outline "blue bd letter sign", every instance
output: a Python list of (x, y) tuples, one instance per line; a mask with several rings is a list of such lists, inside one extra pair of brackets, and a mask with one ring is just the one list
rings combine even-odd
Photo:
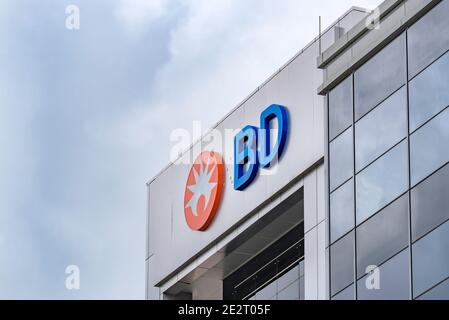
[[(274, 163), (276, 159), (280, 157), (284, 149), (287, 138), (289, 121), (287, 109), (281, 105), (273, 104), (263, 111), (260, 118), (260, 129), (253, 126), (247, 126), (240, 131), (234, 138), (234, 189), (242, 191), (249, 186), (256, 176), (260, 165), (263, 168), (267, 168)], [(275, 119), (277, 120), (278, 128), (277, 140), (275, 145), (271, 151), (270, 130), (270, 123)]]

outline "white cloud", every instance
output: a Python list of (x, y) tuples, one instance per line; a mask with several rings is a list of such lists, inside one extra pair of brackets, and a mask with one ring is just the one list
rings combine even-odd
[[(0, 93), (3, 103), (0, 113), (0, 146), (6, 151), (0, 160), (0, 259), (7, 262), (0, 266), (0, 297), (73, 297), (62, 291), (64, 264), (81, 263), (82, 289), (77, 298), (144, 297), (145, 181), (169, 162), (170, 131), (175, 128), (190, 128), (193, 120), (203, 119), (205, 130), (216, 122), (314, 37), (318, 33), (317, 18), (320, 13), (325, 24), (330, 23), (353, 4), (361, 5), (377, 3), (381, 0), (320, 0), (315, 2), (291, 0), (122, 0), (113, 3), (107, 0), (95, 2), (87, 0), (82, 7), (92, 6), (92, 17), (104, 13), (103, 19), (91, 19), (87, 10), (85, 21), (92, 22), (79, 33), (68, 34), (63, 27), (64, 10), (61, 10), (61, 24), (58, 16), (53, 16), (52, 2), (39, 6), (43, 19), (36, 19), (34, 7), (21, 2), (0, 2), (0, 27), (0, 49), (3, 53), (0, 68), (5, 71), (0, 76)], [(151, 34), (175, 5), (178, 11), (164, 27), (170, 29), (168, 46), (164, 33)], [(40, 25), (36, 30), (45, 30), (36, 37), (29, 20)], [(160, 64), (156, 71), (149, 63), (153, 60)], [(151, 52), (147, 46), (162, 48)], [(120, 23), (107, 28), (104, 23), (116, 23)], [(128, 31), (118, 35), (123, 27)]]
[(119, 4), (117, 7), (116, 13), (118, 17), (130, 31), (139, 33), (149, 25), (153, 24), (167, 12), (168, 6), (171, 0), (120, 0)]
[[(187, 8), (187, 14), (171, 31), (169, 48), (170, 58), (160, 69), (156, 76), (157, 80), (153, 95), (144, 107), (139, 106), (128, 118), (120, 120), (128, 141), (139, 141), (143, 144), (148, 143), (159, 143), (162, 147), (158, 150), (164, 150), (165, 164), (169, 159), (167, 144), (170, 131), (177, 128), (190, 129), (192, 121), (202, 120), (204, 130), (212, 126), (290, 58), (318, 34), (318, 15), (322, 15), (324, 24), (330, 24), (354, 4), (365, 5), (371, 8), (381, 0), (338, 1), (324, 0), (312, 2), (293, 0), (282, 0), (274, 2), (270, 0), (247, 1), (233, 0), (183, 0), (182, 4)], [(151, 140), (153, 132), (157, 132), (157, 140)]]

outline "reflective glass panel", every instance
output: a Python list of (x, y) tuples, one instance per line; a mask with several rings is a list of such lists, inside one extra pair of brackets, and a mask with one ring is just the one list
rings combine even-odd
[(421, 237), (442, 223), (449, 219), (449, 165), (447, 165), (441, 169), (418, 185), (411, 191), (411, 209), (412, 235), (413, 241)]
[(330, 166), (330, 185), (332, 191), (339, 186), (347, 180), (352, 177), (353, 173), (353, 131), (351, 127), (333, 141), (330, 144), (329, 150)]
[(339, 293), (330, 299), (333, 300), (355, 300), (355, 287), (356, 286), (352, 285), (347, 288), (343, 290)]
[(449, 280), (446, 280), (434, 288), (424, 294), (417, 299), (419, 300), (449, 300)]
[(367, 165), (392, 147), (401, 140), (407, 136), (407, 94), (406, 87), (403, 87), (359, 121), (355, 126), (355, 145), (356, 167), (357, 171), (361, 170)]
[(330, 252), (331, 256), (331, 291), (332, 295), (333, 295), (343, 289), (347, 286), (354, 281), (354, 232), (351, 232), (331, 246)]
[(274, 281), (256, 293), (256, 300), (270, 300), (274, 298), (275, 298), (277, 291), (277, 286), (276, 281)]
[(400, 87), (406, 82), (406, 54), (405, 35), (404, 33), (388, 45), (355, 72), (354, 79), (355, 115), (357, 120), (367, 113), (377, 105)]
[(449, 276), (449, 223), (445, 223), (445, 224), (436, 229), (413, 245), (413, 273), (414, 295), (416, 297)]
[(331, 242), (333, 242), (354, 228), (355, 223), (354, 210), (354, 188), (353, 181), (352, 179), (333, 192), (330, 197), (330, 218), (331, 238)]
[(409, 232), (408, 227), (408, 195), (406, 194), (388, 206), (380, 212), (368, 220), (357, 228), (357, 262), (358, 278), (364, 275), (368, 266), (374, 265), (378, 266), (403, 249), (408, 245), (409, 240), (408, 236)]
[(410, 281), (409, 264), (410, 260), (409, 255), (409, 249), (403, 251), (386, 262), (371, 274), (367, 275), (358, 281), (358, 300), (406, 300), (410, 299)]
[(440, 111), (449, 105), (449, 54), (446, 54), (411, 81), (409, 86), (410, 102), (410, 131), (412, 132)]
[(410, 139), (411, 169), (411, 177), (412, 185), (414, 185), (422, 180), (446, 163), (449, 159), (449, 109), (443, 112), (413, 134)]
[(298, 265), (277, 279), (278, 284), (277, 287), (279, 291), (282, 290), (287, 287), (292, 283), (299, 279), (299, 265)]
[(356, 216), (357, 224), (361, 223), (383, 207), (392, 201), (406, 191), (408, 187), (408, 150), (407, 141), (403, 141), (397, 146), (361, 172), (356, 176)]
[(352, 75), (345, 80), (341, 83), (329, 93), (329, 139), (332, 140), (339, 134), (346, 129), (352, 124), (353, 118), (353, 100), (352, 79)]
[(408, 45), (409, 67), (409, 74), (411, 78), (442, 54), (449, 49), (449, 20), (447, 17), (449, 10), (449, 1), (443, 1), (408, 29)]
[(280, 300), (299, 300), (300, 298), (300, 283), (299, 279), (287, 287), (278, 292), (277, 299)]

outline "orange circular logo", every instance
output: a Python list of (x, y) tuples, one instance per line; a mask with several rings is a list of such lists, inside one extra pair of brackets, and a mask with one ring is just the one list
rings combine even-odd
[(186, 186), (184, 198), (184, 211), (186, 220), (188, 225), (192, 230), (199, 231), (205, 231), (211, 223), (218, 209), (224, 185), (224, 180), (223, 161), (221, 155), (215, 152), (206, 151), (201, 153), (195, 161), (189, 173)]

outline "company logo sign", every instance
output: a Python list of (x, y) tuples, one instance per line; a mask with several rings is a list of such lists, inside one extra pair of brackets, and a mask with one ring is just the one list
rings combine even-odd
[(206, 231), (213, 220), (219, 206), (224, 186), (224, 166), (222, 157), (219, 153), (210, 151), (204, 151), (196, 159), (189, 173), (185, 190), (184, 201), (184, 211), (187, 224), (192, 230), (199, 231)]
[[(252, 182), (257, 175), (259, 167), (266, 168), (270, 167), (282, 155), (287, 139), (289, 122), (287, 109), (281, 105), (273, 104), (263, 111), (260, 117), (260, 128), (248, 125), (237, 134), (234, 139), (234, 189), (241, 191), (247, 188)], [(277, 120), (277, 136), (275, 145), (271, 149), (271, 132), (270, 127), (273, 120)]]

